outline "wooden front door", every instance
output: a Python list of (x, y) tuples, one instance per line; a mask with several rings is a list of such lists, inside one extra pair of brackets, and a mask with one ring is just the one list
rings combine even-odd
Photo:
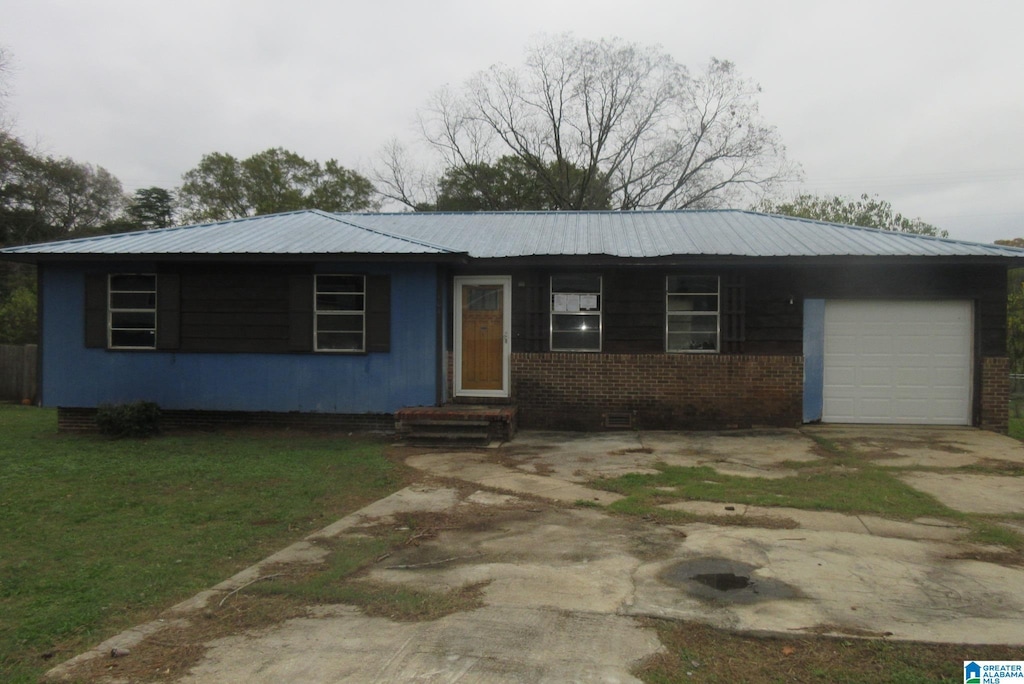
[(507, 396), (508, 374), (510, 282), (508, 277), (473, 277), (455, 278), (456, 333), (455, 338), (455, 394), (465, 396)]

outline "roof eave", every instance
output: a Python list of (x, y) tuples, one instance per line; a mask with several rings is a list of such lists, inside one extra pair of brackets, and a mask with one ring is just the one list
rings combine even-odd
[(218, 254), (196, 253), (123, 253), (113, 254), (91, 253), (42, 253), (26, 253), (0, 254), (0, 259), (31, 264), (97, 262), (135, 262), (139, 261), (184, 262), (266, 263), (270, 262), (289, 263), (318, 263), (333, 261), (443, 263), (464, 263), (468, 258), (465, 253), (430, 254), (412, 253), (382, 254), (378, 253), (331, 253), (276, 254), (272, 253), (236, 253)]

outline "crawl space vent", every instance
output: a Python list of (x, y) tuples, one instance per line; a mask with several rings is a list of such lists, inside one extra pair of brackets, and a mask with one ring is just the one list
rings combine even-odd
[(632, 429), (633, 425), (632, 414), (628, 412), (618, 412), (616, 413), (608, 413), (604, 415), (604, 427), (610, 429)]

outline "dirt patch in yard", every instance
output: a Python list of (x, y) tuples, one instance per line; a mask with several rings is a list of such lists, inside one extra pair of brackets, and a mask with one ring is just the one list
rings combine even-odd
[(648, 619), (643, 622), (657, 631), (666, 650), (644, 660), (633, 673), (646, 682), (712, 681), (727, 682), (783, 681), (796, 683), (832, 681), (885, 682), (914, 681), (960, 681), (964, 660), (1012, 660), (1021, 658), (1020, 647), (935, 644), (893, 641), (850, 634), (849, 638), (816, 636), (804, 634), (789, 636), (758, 636), (731, 632), (695, 623)]
[(167, 627), (119, 656), (108, 655), (90, 659), (77, 667), (70, 673), (74, 681), (88, 682), (117, 681), (172, 681), (182, 676), (204, 656), (212, 640), (236, 634), (242, 634), (269, 627), (290, 619), (308, 614), (308, 608), (283, 597), (262, 597), (239, 595), (221, 608), (215, 604), (185, 625)]

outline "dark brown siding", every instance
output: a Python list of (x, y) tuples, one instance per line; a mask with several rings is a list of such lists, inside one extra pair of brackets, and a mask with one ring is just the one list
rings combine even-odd
[[(723, 352), (742, 353), (745, 336), (745, 283), (741, 273), (690, 269), (620, 268), (585, 271), (602, 275), (603, 352), (613, 354), (623, 353), (644, 354), (665, 352), (665, 277), (671, 274), (722, 275), (721, 305), (722, 311)], [(549, 352), (550, 280), (551, 275), (582, 271), (562, 269), (539, 269), (513, 272), (513, 353)]]
[(541, 271), (520, 271), (512, 274), (512, 325), (513, 331), (512, 348), (513, 352), (538, 352), (547, 351), (549, 344), (548, 301), (549, 279)]
[(391, 296), (389, 276), (378, 275), (366, 277), (366, 307), (365, 322), (366, 352), (390, 352), (390, 304)]
[(549, 352), (549, 280), (552, 273), (581, 272), (599, 273), (603, 279), (603, 353), (664, 353), (665, 277), (671, 274), (714, 275), (721, 277), (721, 350), (723, 354), (799, 355), (803, 353), (803, 299), (969, 299), (975, 302), (978, 315), (977, 335), (981, 357), (1005, 355), (1005, 268), (993, 267), (894, 264), (887, 266), (840, 265), (824, 267), (778, 266), (731, 266), (722, 268), (649, 266), (631, 268), (575, 269), (544, 268), (511, 270), (513, 282), (513, 353)]
[(172, 350), (180, 348), (180, 275), (173, 273), (162, 273), (158, 275), (157, 294), (157, 349)]
[(803, 341), (803, 297), (793, 272), (775, 268), (751, 269), (745, 273), (746, 288), (745, 325), (746, 338), (741, 353), (756, 354), (802, 354)]
[(314, 279), (311, 274), (294, 274), (289, 277), (289, 313), (288, 350), (296, 352), (307, 352), (313, 350), (313, 341)]
[(806, 269), (792, 273), (804, 297), (824, 299), (842, 298), (853, 299), (944, 299), (972, 300), (975, 304), (977, 321), (976, 338), (979, 357), (1002, 356), (1006, 354), (1006, 269), (1000, 266), (960, 266), (938, 265), (906, 266), (894, 265), (890, 267), (880, 266), (853, 266), (845, 268), (829, 268)]
[(618, 270), (605, 273), (603, 282), (604, 296), (604, 352), (609, 353), (658, 353), (664, 351), (665, 319), (665, 272), (646, 269)]
[(181, 274), (181, 300), (180, 347), (181, 351), (278, 353), (289, 351), (289, 274), (267, 269), (227, 269), (220, 267), (209, 272), (187, 272)]
[(108, 278), (105, 272), (85, 275), (85, 320), (84, 343), (87, 348), (105, 348), (107, 344), (107, 296)]

